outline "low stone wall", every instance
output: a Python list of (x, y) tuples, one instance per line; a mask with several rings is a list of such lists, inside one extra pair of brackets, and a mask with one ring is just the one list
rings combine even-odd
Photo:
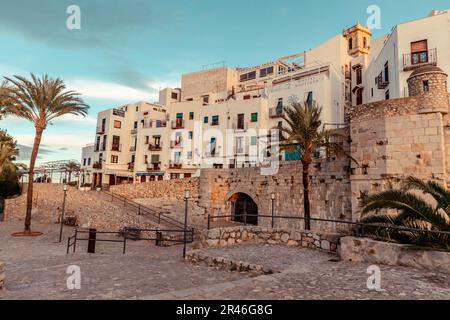
[(228, 259), (221, 257), (215, 257), (209, 256), (203, 253), (199, 250), (194, 250), (186, 253), (186, 261), (193, 263), (202, 263), (207, 265), (207, 266), (216, 268), (220, 270), (243, 272), (247, 272), (253, 275), (265, 275), (270, 274), (279, 273), (280, 271), (268, 268), (263, 266), (240, 261), (236, 261)]
[(148, 182), (144, 183), (128, 184), (119, 185), (110, 187), (110, 191), (114, 193), (130, 199), (151, 198), (170, 198), (182, 200), (184, 197), (185, 190), (190, 190), (191, 198), (196, 199), (198, 198), (198, 188), (199, 178), (190, 178), (188, 179), (184, 179), (168, 180)]
[(367, 238), (343, 237), (341, 241), (340, 256), (342, 261), (360, 262), (364, 262), (376, 264), (382, 264), (398, 266), (404, 266), (443, 272), (450, 273), (450, 252), (426, 250), (421, 250), (409, 245), (405, 245), (378, 241)]
[(4, 287), (5, 279), (5, 264), (2, 262), (0, 262), (0, 289), (1, 291)]
[(341, 236), (337, 234), (314, 233), (309, 231), (299, 231), (276, 228), (268, 228), (252, 226), (246, 226), (240, 227), (220, 228), (204, 231), (201, 236), (201, 242), (204, 246), (217, 248), (230, 246), (243, 243), (255, 243), (276, 244), (292, 246), (298, 246), (323, 250), (335, 253), (339, 250), (339, 241)]

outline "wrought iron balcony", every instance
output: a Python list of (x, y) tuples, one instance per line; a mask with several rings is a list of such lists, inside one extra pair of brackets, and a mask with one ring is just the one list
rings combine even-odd
[(183, 120), (175, 120), (177, 121), (172, 121), (172, 129), (184, 129), (185, 127), (185, 121)]
[(115, 151), (120, 152), (122, 151), (122, 144), (115, 144), (113, 143), (111, 147), (111, 151)]
[(103, 126), (98, 126), (96, 130), (96, 133), (99, 134), (104, 134), (105, 132), (105, 127)]
[(161, 162), (156, 162), (158, 163), (147, 163), (147, 171), (150, 172), (154, 172), (161, 171)]
[(170, 146), (172, 149), (175, 148), (182, 148), (183, 146), (183, 142), (180, 138), (180, 140), (174, 140), (170, 141)]
[(426, 51), (414, 53), (409, 53), (403, 54), (403, 71), (410, 71), (418, 68), (424, 66), (430, 65), (437, 66), (437, 48)]
[(389, 84), (389, 80), (384, 78), (386, 77), (385, 76), (382, 71), (377, 77), (376, 80), (377, 85), (378, 89), (385, 89)]
[(248, 123), (233, 123), (232, 125), (232, 129), (235, 131), (244, 131), (248, 130)]
[(160, 144), (149, 144), (148, 146), (148, 150), (151, 151), (162, 151), (162, 143), (158, 143)]
[(269, 108), (269, 117), (272, 118), (280, 118), (284, 116), (285, 114), (283, 107), (279, 108), (280, 107)]
[(130, 148), (130, 152), (136, 152), (136, 146), (131, 146)]
[(182, 163), (170, 163), (169, 166), (170, 169), (182, 169)]
[(98, 170), (102, 169), (102, 163), (100, 162), (95, 162), (93, 165), (93, 169), (98, 169)]
[(132, 129), (131, 132), (132, 135), (136, 135), (138, 131), (138, 129), (134, 128), (136, 129)]

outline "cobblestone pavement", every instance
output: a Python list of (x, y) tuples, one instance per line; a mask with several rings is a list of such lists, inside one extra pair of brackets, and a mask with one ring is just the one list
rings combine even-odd
[[(204, 249), (205, 254), (267, 266), (282, 272), (253, 278), (245, 274), (218, 270), (201, 265), (192, 265), (181, 261), (181, 246), (159, 248), (147, 242), (128, 242), (126, 255), (121, 254), (121, 243), (102, 244), (98, 246), (99, 254), (91, 255), (85, 254), (85, 245), (77, 247), (77, 254), (65, 254), (66, 246), (57, 243), (58, 225), (34, 225), (32, 229), (46, 232), (44, 236), (36, 238), (13, 238), (9, 234), (22, 228), (21, 224), (0, 223), (0, 260), (6, 263), (6, 290), (0, 293), (0, 298), (7, 299), (186, 299), (190, 300), (209, 299), (258, 299), (262, 300), (285, 299), (450, 299), (450, 281), (447, 274), (397, 267), (381, 266), (381, 292), (369, 291), (366, 286), (368, 265), (336, 262), (336, 256), (314, 250), (267, 245), (244, 245), (223, 249)], [(69, 291), (66, 286), (66, 270), (68, 265), (78, 265), (81, 269), (81, 290)], [(71, 229), (65, 229), (65, 235), (71, 234)]]

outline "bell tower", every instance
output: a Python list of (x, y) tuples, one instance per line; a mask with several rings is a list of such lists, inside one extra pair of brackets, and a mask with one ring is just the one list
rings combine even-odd
[(355, 58), (361, 55), (365, 55), (369, 54), (370, 50), (371, 36), (372, 35), (369, 29), (363, 26), (358, 22), (354, 26), (350, 28), (343, 31), (343, 35), (347, 40), (347, 48), (348, 54)]

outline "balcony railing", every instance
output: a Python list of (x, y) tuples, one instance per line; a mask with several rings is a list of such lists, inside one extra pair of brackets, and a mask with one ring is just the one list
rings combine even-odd
[(98, 126), (96, 130), (96, 133), (99, 134), (104, 134), (105, 132), (105, 127), (103, 126)]
[(132, 129), (131, 132), (132, 135), (136, 135), (138, 131), (138, 129)]
[(389, 84), (389, 80), (384, 78), (386, 77), (385, 76), (382, 71), (377, 77), (376, 80), (378, 89), (385, 89)]
[(183, 142), (180, 138), (180, 140), (174, 140), (170, 141), (170, 147), (173, 148), (182, 148), (183, 146)]
[(279, 108), (280, 107), (276, 107), (269, 109), (269, 114), (270, 118), (279, 118), (283, 117), (285, 113), (283, 107)]
[(148, 120), (143, 123), (143, 128), (163, 128), (167, 127), (167, 121), (165, 120)]
[(98, 170), (102, 169), (102, 163), (100, 162), (95, 162), (93, 165), (93, 169), (98, 169)]
[(177, 121), (172, 121), (172, 129), (184, 129), (185, 127), (185, 121), (183, 120), (175, 120)]
[(205, 151), (204, 157), (207, 158), (214, 158), (218, 157), (218, 154), (216, 150), (212, 150), (214, 151)]
[(102, 143), (100, 147), (100, 151), (106, 151), (106, 144), (104, 143)]
[(118, 109), (113, 109), (113, 114), (114, 116), (125, 117), (125, 111)]
[(134, 169), (135, 164), (133, 162), (129, 162), (131, 163), (128, 163), (128, 169), (129, 171), (133, 171)]
[(236, 131), (244, 131), (248, 130), (248, 123), (233, 123), (232, 125), (232, 129)]
[(156, 162), (158, 163), (148, 163), (147, 166), (147, 171), (150, 172), (161, 171), (161, 162)]
[(130, 148), (130, 152), (136, 152), (136, 146), (131, 146)]
[(112, 144), (111, 149), (111, 151), (115, 151), (120, 152), (122, 151), (122, 145), (120, 144)]
[(182, 169), (182, 163), (170, 163), (169, 166), (170, 169)]
[(404, 71), (408, 71), (416, 69), (420, 67), (428, 65), (432, 65), (436, 66), (437, 64), (437, 48), (435, 48), (427, 51), (416, 53), (409, 53), (403, 54), (403, 69)]
[(162, 151), (162, 143), (158, 143), (160, 144), (149, 144), (148, 146), (148, 150), (151, 151)]

